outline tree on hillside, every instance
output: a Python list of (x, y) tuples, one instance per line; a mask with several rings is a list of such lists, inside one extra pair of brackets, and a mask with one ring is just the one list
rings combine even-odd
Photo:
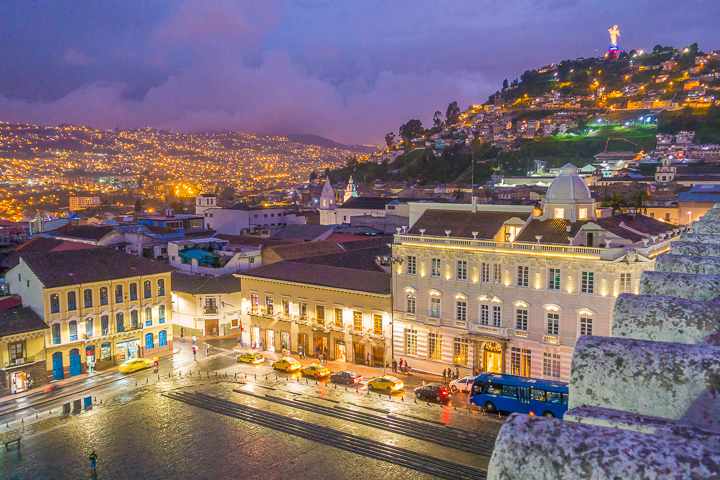
[(395, 134), (392, 132), (390, 132), (385, 135), (385, 141), (388, 147), (391, 147), (393, 142), (395, 138)]
[(310, 173), (309, 177), (309, 181), (311, 181), (316, 180), (318, 176), (316, 171), (314, 170)]
[(504, 79), (502, 86), (503, 91), (508, 89), (509, 88), (509, 84), (507, 79)]
[(358, 161), (356, 156), (354, 155), (352, 156), (347, 157), (346, 162), (346, 166), (351, 173), (354, 172), (358, 165)]
[(456, 203), (457, 202), (464, 200), (465, 194), (464, 190), (457, 188), (459, 189), (454, 190), (452, 194), (453, 199)]
[(457, 101), (452, 101), (448, 106), (446, 112), (446, 124), (449, 125), (456, 123), (459, 120), (460, 110), (458, 106)]
[(140, 198), (137, 198), (134, 205), (134, 211), (136, 212), (140, 212), (142, 211), (143, 203)]
[(399, 131), (400, 135), (406, 142), (410, 142), (414, 138), (421, 136), (424, 130), (421, 121), (417, 119), (413, 119), (404, 124), (401, 126)]
[(629, 202), (631, 206), (635, 208), (635, 213), (646, 214), (647, 212), (647, 207), (650, 197), (646, 190), (642, 189), (634, 192), (630, 197)]
[(170, 208), (172, 209), (175, 214), (180, 214), (184, 213), (184, 206), (183, 202), (179, 201), (176, 201), (171, 203)]
[(440, 127), (442, 124), (442, 112), (438, 110), (434, 113), (433, 119), (433, 123), (435, 127)]
[(608, 194), (604, 196), (601, 203), (601, 207), (605, 208), (610, 207), (612, 210), (612, 214), (615, 214), (617, 212), (623, 213), (626, 211), (628, 204), (627, 200), (623, 194), (619, 193), (614, 193), (612, 194)]

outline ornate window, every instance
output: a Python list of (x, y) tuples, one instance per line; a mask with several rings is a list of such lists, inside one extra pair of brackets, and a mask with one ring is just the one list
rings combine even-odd
[(130, 284), (129, 288), (130, 300), (134, 301), (138, 299), (138, 287), (137, 283), (134, 282)]
[(405, 333), (404, 338), (404, 346), (405, 354), (412, 355), (417, 355), (417, 331), (410, 329), (406, 329), (404, 333)]
[(435, 360), (442, 360), (442, 335), (433, 333), (428, 333), (428, 358)]
[(77, 309), (76, 295), (76, 291), (69, 291), (67, 294), (68, 311), (73, 311)]
[(106, 287), (101, 287), (99, 291), (100, 295), (100, 304), (101, 306), (108, 305), (109, 300), (108, 299), (108, 288)]
[(456, 265), (457, 269), (456, 274), (456, 279), (459, 280), (467, 280), (468, 262), (465, 260), (458, 260)]
[(50, 295), (50, 307), (51, 313), (59, 313), (60, 311), (60, 304), (59, 295), (58, 293), (54, 293)]
[(594, 294), (594, 272), (587, 271), (583, 271), (581, 275), (581, 293)]
[(90, 289), (84, 289), (83, 294), (84, 308), (91, 308), (93, 305), (93, 299), (92, 290)]
[(468, 365), (468, 347), (469, 343), (467, 339), (459, 337), (454, 337), (453, 344), (453, 357), (454, 363), (461, 365)]
[(417, 271), (417, 260), (416, 256), (408, 256), (407, 259), (407, 274), (412, 275), (416, 275)]
[(152, 297), (151, 281), (147, 280), (143, 283), (144, 289), (144, 298), (147, 299)]
[(164, 279), (157, 279), (158, 296), (165, 296), (165, 283)]
[(529, 266), (517, 266), (517, 286), (524, 287), (528, 287), (529, 283)]
[(548, 290), (560, 290), (561, 276), (561, 272), (559, 268), (550, 268), (548, 278)]
[[(123, 286), (121, 285), (116, 285), (115, 288), (115, 303), (121, 303), (124, 301), (123, 294)], [(134, 284), (131, 284), (131, 291), (132, 289), (132, 285)]]

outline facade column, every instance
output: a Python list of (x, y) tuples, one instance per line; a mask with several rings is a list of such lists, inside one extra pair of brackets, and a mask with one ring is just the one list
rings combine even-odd
[(506, 373), (506, 355), (507, 343), (508, 342), (505, 341), (501, 342), (501, 373), (504, 374)]

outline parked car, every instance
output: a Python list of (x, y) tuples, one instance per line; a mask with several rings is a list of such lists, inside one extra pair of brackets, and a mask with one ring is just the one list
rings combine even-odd
[(272, 363), (272, 367), (275, 371), (277, 369), (289, 372), (298, 370), (301, 368), (301, 364), (296, 360), (290, 357), (283, 357)]
[(342, 371), (331, 374), (331, 381), (335, 383), (348, 384), (357, 384), (361, 382), (363, 378), (361, 375), (353, 371)]
[(245, 363), (256, 364), (262, 363), (264, 360), (264, 356), (258, 353), (246, 352), (240, 354), (236, 356), (237, 362), (241, 362)]
[(414, 393), (418, 399), (427, 399), (432, 398), (439, 402), (446, 402), (449, 398), (449, 390), (444, 384), (437, 382), (431, 382), (416, 388), (415, 387)]
[(372, 379), (367, 383), (368, 390), (378, 390), (385, 391), (389, 393), (403, 389), (404, 385), (403, 381), (397, 378), (390, 375), (382, 375), (382, 376)]
[(330, 370), (326, 367), (321, 364), (317, 363), (313, 363), (301, 369), (302, 374), (314, 377), (316, 379), (322, 378), (330, 375)]
[(147, 359), (137, 358), (135, 359), (129, 360), (123, 363), (118, 367), (118, 371), (124, 373), (129, 373), (147, 368), (153, 366), (153, 360)]
[(451, 391), (455, 393), (459, 391), (468, 393), (471, 391), (473, 383), (476, 377), (472, 375), (469, 375), (461, 379), (457, 379), (450, 382), (449, 386)]

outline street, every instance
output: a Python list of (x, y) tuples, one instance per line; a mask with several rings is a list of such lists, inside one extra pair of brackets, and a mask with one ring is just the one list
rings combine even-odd
[[(270, 359), (256, 366), (235, 362), (234, 339), (212, 339), (208, 357), (202, 344), (196, 361), (191, 357), (190, 342), (178, 342), (175, 355), (161, 359), (158, 374), (149, 369), (128, 375), (112, 370), (56, 391), (34, 395), (0, 405), (3, 414), (0, 435), (3, 442), (22, 436), (21, 449), (0, 452), (3, 478), (92, 478), (87, 458), (94, 448), (99, 457), (97, 478), (237, 478), (241, 476), (269, 478), (423, 478), (483, 478), (495, 438), (504, 420), (469, 409), (465, 395), (454, 394), (447, 405), (415, 400), (411, 390), (423, 381), (420, 377), (397, 374), (406, 384), (406, 388), (393, 394), (369, 392), (364, 383), (371, 378), (365, 372), (381, 374), (383, 369), (345, 364), (345, 368), (363, 374), (363, 383), (352, 387), (272, 370)], [(62, 404), (88, 395), (94, 398), (92, 409), (61, 416)], [(335, 372), (335, 361), (327, 364)], [(304, 366), (314, 359), (303, 359)]]

